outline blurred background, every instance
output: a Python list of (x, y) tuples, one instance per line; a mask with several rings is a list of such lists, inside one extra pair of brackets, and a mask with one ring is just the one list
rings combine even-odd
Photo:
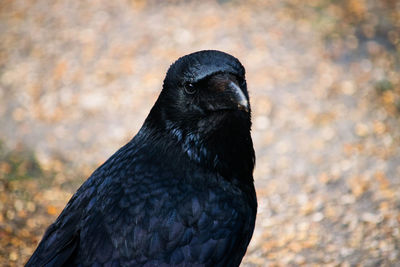
[(1, 0), (0, 5), (0, 266), (22, 266), (35, 248), (46, 228), (58, 215), (74, 192), (93, 170), (136, 134), (160, 92), (163, 78), (170, 64), (182, 55), (202, 49), (219, 49), (237, 56), (245, 66), (253, 111), (253, 136), (257, 157), (257, 164), (254, 175), (259, 201), (259, 211), (255, 233), (242, 266), (399, 266), (400, 246), (400, 0), (363, 0), (177, 1), (104, 0), (86, 1), (48, 0)]

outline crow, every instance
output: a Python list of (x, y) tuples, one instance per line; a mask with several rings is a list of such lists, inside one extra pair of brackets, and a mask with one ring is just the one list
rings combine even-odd
[(135, 137), (113, 155), (92, 174), (75, 193), (54, 223), (50, 225), (26, 266), (239, 266), (252, 236), (255, 225), (257, 202), (253, 179), (255, 156), (251, 136), (251, 113), (244, 68), (238, 59), (224, 52), (213, 50), (204, 50), (181, 57), (171, 65), (166, 75), (161, 92), (143, 125)]

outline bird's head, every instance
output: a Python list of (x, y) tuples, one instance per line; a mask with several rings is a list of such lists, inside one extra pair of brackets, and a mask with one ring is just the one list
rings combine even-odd
[(245, 77), (245, 70), (241, 63), (235, 57), (220, 51), (208, 50), (194, 53), (181, 57), (174, 63), (170, 67), (165, 78), (162, 91), (150, 114), (145, 123), (147, 127), (152, 129), (155, 138), (170, 136), (172, 141), (170, 145), (182, 149), (190, 159), (214, 168), (226, 176), (232, 176), (234, 165), (239, 166), (236, 172), (246, 177), (250, 177), (254, 166), (254, 152), (250, 135), (251, 119), (249, 99)]
[(189, 132), (208, 131), (217, 128), (223, 119), (241, 119), (250, 121), (250, 106), (245, 77), (245, 70), (241, 63), (234, 57), (223, 52), (212, 50), (207, 50), (190, 54), (180, 58), (170, 66), (164, 81), (163, 89), (157, 102), (154, 108), (160, 112), (164, 121), (172, 127)]

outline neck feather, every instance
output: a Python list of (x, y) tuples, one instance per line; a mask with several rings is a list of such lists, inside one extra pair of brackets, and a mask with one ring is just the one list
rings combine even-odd
[[(253, 182), (252, 174), (255, 162), (255, 156), (250, 131), (250, 120), (242, 118), (244, 116), (234, 116), (220, 120), (216, 123), (206, 123), (207, 127), (185, 127), (172, 122), (165, 118), (161, 118), (150, 114), (142, 128), (141, 132), (147, 132), (147, 138), (153, 139), (152, 144), (158, 144), (155, 148), (163, 151), (154, 151), (154, 153), (160, 153), (173, 154), (172, 157), (184, 157), (191, 161), (204, 167), (213, 169), (227, 180)], [(166, 122), (160, 125), (159, 121)], [(148, 130), (143, 131), (143, 127)]]

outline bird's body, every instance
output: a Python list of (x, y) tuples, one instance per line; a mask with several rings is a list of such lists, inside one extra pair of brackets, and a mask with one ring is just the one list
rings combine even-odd
[(252, 175), (254, 164), (254, 153), (250, 133), (250, 114), (243, 67), (234, 57), (218, 51), (203, 51), (183, 57), (171, 66), (164, 83), (163, 90), (138, 134), (94, 172), (73, 196), (55, 223), (49, 227), (27, 266), (238, 266), (246, 250), (254, 229), (257, 205)]

